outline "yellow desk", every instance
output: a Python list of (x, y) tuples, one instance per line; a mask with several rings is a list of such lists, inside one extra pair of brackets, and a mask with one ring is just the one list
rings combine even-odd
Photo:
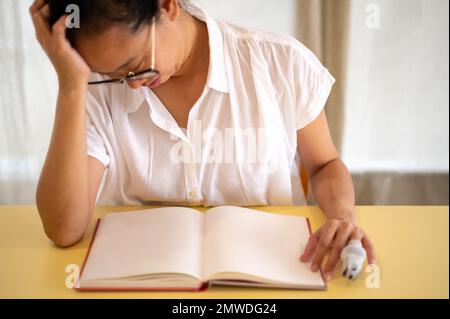
[[(92, 233), (95, 220), (111, 211), (124, 211), (142, 209), (146, 207), (98, 207), (83, 241), (70, 248), (60, 249), (52, 245), (45, 236), (36, 207), (32, 206), (0, 206), (0, 298), (449, 298), (449, 214), (448, 207), (428, 206), (358, 206), (357, 211), (360, 224), (368, 233), (375, 245), (380, 273), (379, 288), (368, 288), (366, 283), (372, 273), (362, 272), (360, 278), (353, 283), (341, 277), (337, 268), (334, 278), (329, 282), (327, 291), (301, 291), (269, 289), (222, 287), (217, 286), (201, 293), (180, 292), (79, 292), (66, 287), (66, 266), (70, 264), (82, 265)], [(299, 206), (279, 207), (254, 207), (264, 211), (309, 217), (314, 231), (326, 220), (320, 208)]]

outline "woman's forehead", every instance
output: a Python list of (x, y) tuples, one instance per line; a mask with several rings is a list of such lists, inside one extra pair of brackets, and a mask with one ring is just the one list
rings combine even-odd
[(134, 33), (122, 26), (115, 26), (97, 34), (92, 34), (88, 36), (80, 37), (76, 46), (77, 50), (93, 71), (103, 73), (109, 73), (117, 71), (117, 69), (127, 63), (132, 63), (136, 58), (140, 57), (145, 53), (143, 52), (148, 42), (148, 33), (143, 28)]

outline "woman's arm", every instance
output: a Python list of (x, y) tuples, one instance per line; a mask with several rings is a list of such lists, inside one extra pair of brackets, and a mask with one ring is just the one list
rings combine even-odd
[(311, 176), (311, 182), (312, 190), (317, 201), (321, 207), (326, 212), (328, 219), (339, 219), (352, 221), (356, 222), (356, 217), (354, 214), (354, 207), (355, 203), (354, 194), (354, 189), (351, 177), (349, 172), (342, 160), (338, 157), (328, 162)]
[(63, 16), (50, 28), (48, 21), (49, 9), (44, 0), (36, 0), (30, 8), (30, 12), (35, 27), (37, 39), (52, 63), (58, 75), (59, 87), (54, 123), (51, 140), (44, 165), (38, 183), (36, 195), (36, 204), (47, 236), (58, 246), (69, 246), (81, 239), (90, 220), (95, 203), (96, 195), (104, 169), (103, 165), (96, 160), (88, 158), (86, 150), (86, 107), (87, 81), (90, 73), (90, 69), (81, 57), (71, 46), (65, 36), (65, 16)]
[(326, 279), (330, 280), (334, 268), (339, 259), (341, 251), (352, 238), (361, 240), (367, 253), (369, 265), (375, 262), (374, 249), (369, 239), (362, 229), (358, 227), (354, 210), (355, 203), (353, 183), (349, 172), (339, 155), (334, 145), (330, 134), (325, 113), (323, 110), (317, 119), (304, 128), (298, 131), (297, 138), (297, 146), (301, 159), (310, 177), (312, 189), (315, 199), (326, 215), (328, 220), (318, 231), (311, 236), (307, 246), (301, 258), (304, 263), (312, 260), (312, 270), (317, 272), (324, 258), (328, 253), (328, 261), (324, 270)]
[(95, 204), (97, 194), (105, 168), (98, 160), (87, 156), (86, 148), (85, 105), (85, 91), (59, 89), (55, 118), (52, 135), (46, 158), (39, 180), (36, 195), (36, 203), (46, 234), (57, 246), (66, 247), (72, 245), (81, 239), (91, 219)]

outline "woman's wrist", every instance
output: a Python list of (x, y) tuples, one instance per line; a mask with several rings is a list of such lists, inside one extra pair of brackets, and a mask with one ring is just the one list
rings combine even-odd
[(358, 224), (357, 220), (356, 215), (353, 210), (337, 210), (334, 212), (326, 212), (327, 218), (329, 220), (338, 220), (352, 223), (356, 225)]
[(72, 80), (70, 81), (59, 79), (59, 88), (60, 92), (70, 93), (77, 92), (82, 93), (86, 91), (87, 89), (87, 82), (84, 80)]
[(342, 220), (356, 222), (356, 218), (354, 201), (348, 198), (339, 196), (334, 198), (328, 198), (324, 203), (319, 203), (320, 207), (322, 208), (328, 219)]

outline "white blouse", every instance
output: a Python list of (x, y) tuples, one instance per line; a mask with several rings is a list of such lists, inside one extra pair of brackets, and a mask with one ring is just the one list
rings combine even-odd
[[(333, 86), (335, 79), (308, 48), (290, 36), (261, 31), (213, 19), (197, 4), (190, 1), (185, 10), (206, 23), (209, 35), (210, 62), (206, 86), (201, 96), (189, 112), (187, 129), (181, 128), (151, 89), (145, 86), (133, 91), (127, 84), (98, 85), (89, 87), (87, 102), (87, 154), (101, 161), (107, 169), (98, 199), (101, 204), (118, 205), (143, 205), (152, 204), (217, 206), (222, 205), (305, 205), (306, 201), (300, 179), (297, 146), (297, 131), (312, 122), (322, 110)], [(90, 80), (100, 80), (103, 76), (93, 73)]]

